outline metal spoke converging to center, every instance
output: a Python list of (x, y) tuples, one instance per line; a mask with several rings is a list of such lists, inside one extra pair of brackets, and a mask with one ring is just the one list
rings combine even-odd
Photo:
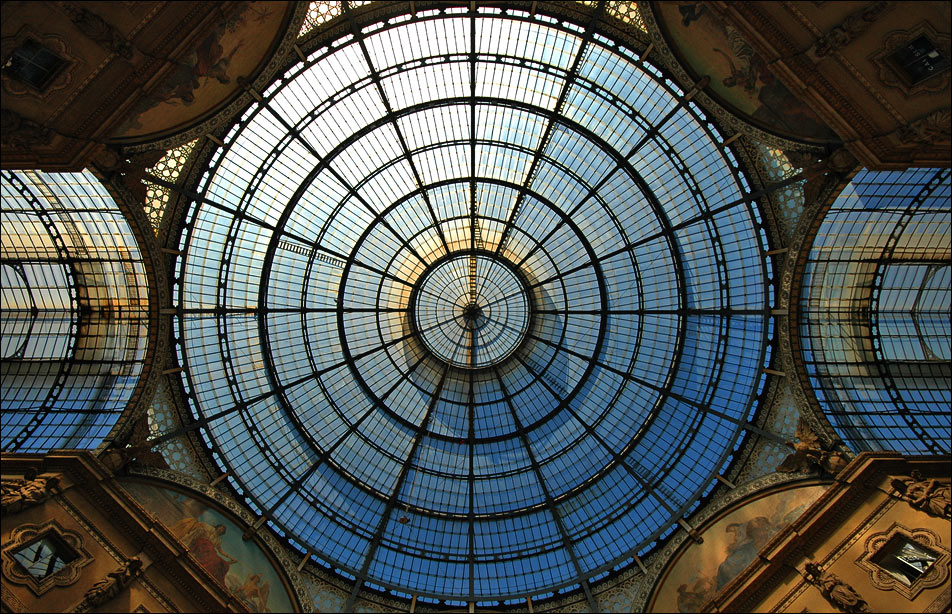
[(364, 582), (422, 596), (480, 602), (579, 587), (596, 610), (588, 583), (600, 573), (652, 547), (689, 511), (735, 451), (761, 385), (770, 333), (767, 259), (751, 192), (727, 141), (681, 89), (628, 47), (605, 45), (608, 2), (597, 2), (582, 23), (539, 18), (558, 2), (519, 16), (473, 2), (468, 10), (426, 11), (379, 23), (380, 10), (398, 16), (402, 3), (382, 3), (368, 12), (343, 3), (349, 38), (328, 32), (302, 44), (306, 55), (248, 109), (187, 195), (193, 202), (182, 244), (178, 346), (202, 435), (218, 449), (217, 460), (275, 525), (329, 564), (357, 578), (344, 609), (351, 610)]
[(504, 260), (491, 254), (470, 252), (452, 255), (437, 262), (424, 273), (415, 287), (410, 300), (411, 322), (423, 345), (439, 360), (458, 368), (479, 369), (499, 364), (511, 355), (525, 339), (531, 323), (532, 303), (526, 283), (519, 272)]

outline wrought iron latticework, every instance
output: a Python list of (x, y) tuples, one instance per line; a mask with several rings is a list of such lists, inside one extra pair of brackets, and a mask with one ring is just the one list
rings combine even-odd
[(363, 585), (468, 602), (540, 595), (579, 586), (590, 600), (589, 579), (628, 564), (675, 530), (713, 487), (749, 423), (770, 360), (772, 279), (764, 231), (749, 184), (724, 139), (690, 96), (650, 63), (600, 33), (605, 7), (599, 2), (579, 24), (523, 11), (466, 5), (424, 10), (373, 24), (344, 4), (349, 33), (328, 44), (303, 49), (306, 59), (288, 66), (222, 137), (199, 180), (181, 189), (191, 200), (177, 263), (177, 349), (195, 421), (230, 483), (265, 520), (299, 546)]

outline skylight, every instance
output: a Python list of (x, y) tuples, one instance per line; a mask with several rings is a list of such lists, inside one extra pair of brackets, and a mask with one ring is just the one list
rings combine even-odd
[(177, 336), (193, 409), (233, 481), (274, 523), (332, 565), (364, 582), (415, 595), (474, 601), (540, 594), (580, 584), (650, 546), (689, 510), (735, 451), (762, 381), (768, 338), (768, 263), (748, 185), (709, 123), (648, 65), (603, 43), (588, 26), (500, 14), (432, 12), (371, 28), (349, 13), (355, 35), (344, 43), (305, 50), (309, 59), (285, 70), (283, 81), (247, 109), (212, 157), (183, 233)]

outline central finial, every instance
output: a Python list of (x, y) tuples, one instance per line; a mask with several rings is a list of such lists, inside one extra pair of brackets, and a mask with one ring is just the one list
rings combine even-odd
[(482, 309), (477, 303), (469, 303), (463, 307), (462, 314), (464, 319), (470, 324), (474, 324), (482, 314)]

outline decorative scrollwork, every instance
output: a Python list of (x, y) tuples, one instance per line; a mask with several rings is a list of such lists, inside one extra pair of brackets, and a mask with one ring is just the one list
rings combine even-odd
[(2, 482), (2, 506), (0, 512), (4, 515), (12, 515), (44, 502), (52, 496), (59, 482), (58, 478), (54, 476), (37, 478), (6, 481)]

